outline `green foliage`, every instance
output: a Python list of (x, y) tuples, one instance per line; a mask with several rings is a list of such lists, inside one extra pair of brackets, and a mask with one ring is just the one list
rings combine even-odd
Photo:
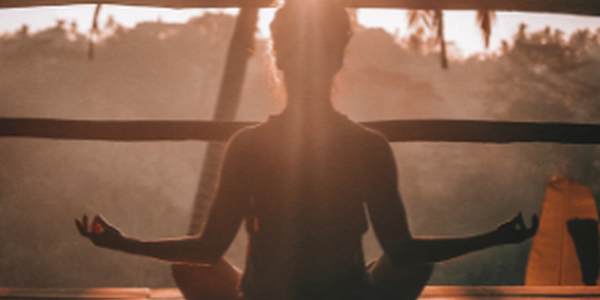
[(522, 24), (511, 46), (505, 42), (500, 59), (500, 68), (495, 80), (498, 84), (491, 96), (501, 98), (505, 106), (510, 106), (507, 112), (512, 118), (527, 119), (536, 119), (550, 121), (592, 122), (600, 117), (600, 103), (596, 100), (600, 85), (598, 81), (600, 74), (597, 70), (600, 57), (599, 36), (586, 29), (575, 32), (568, 40), (560, 30), (553, 31), (549, 28), (538, 32), (526, 33), (526, 25)]

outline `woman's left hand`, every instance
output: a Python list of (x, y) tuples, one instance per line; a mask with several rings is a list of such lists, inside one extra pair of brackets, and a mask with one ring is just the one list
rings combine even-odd
[(530, 228), (525, 225), (521, 212), (516, 217), (500, 225), (492, 232), (495, 242), (499, 244), (510, 244), (519, 243), (528, 239), (534, 236), (537, 230), (539, 223), (539, 219), (537, 215), (532, 215), (532, 224)]
[(100, 216), (96, 215), (91, 223), (88, 223), (88, 217), (84, 214), (82, 218), (75, 220), (76, 226), (80, 234), (92, 241), (94, 245), (101, 247), (113, 249), (118, 249), (125, 239), (120, 231), (115, 227), (107, 222)]

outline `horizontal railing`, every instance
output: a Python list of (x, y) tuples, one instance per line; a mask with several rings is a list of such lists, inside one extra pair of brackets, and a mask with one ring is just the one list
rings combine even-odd
[[(184, 141), (188, 140), (211, 141), (226, 141), (237, 131), (246, 126), (257, 124), (252, 122), (177, 121), (98, 121), (31, 118), (0, 118), (0, 137), (18, 137), (75, 140), (95, 140), (129, 142), (150, 141)], [(575, 144), (600, 144), (600, 125), (592, 124), (512, 122), (473, 120), (391, 120), (383, 121), (362, 122), (361, 124), (382, 133), (392, 142), (456, 142), (489, 143), (539, 142)]]

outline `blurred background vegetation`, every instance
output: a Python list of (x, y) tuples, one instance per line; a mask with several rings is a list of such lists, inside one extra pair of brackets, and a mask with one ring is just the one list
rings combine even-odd
[[(79, 237), (72, 220), (84, 213), (100, 213), (130, 235), (145, 238), (178, 236), (186, 233), (206, 145), (202, 142), (143, 142), (131, 143), (1, 138), (0, 149), (0, 286), (29, 287), (172, 286), (168, 264), (98, 249)], [(389, 119), (473, 119), (596, 123), (600, 118), (600, 67), (600, 33), (582, 30), (568, 36), (553, 28), (530, 33), (524, 23), (511, 41), (505, 41), (500, 52), (466, 58), (453, 55), (452, 44), (448, 45), (449, 70), (441, 70), (436, 38), (419, 29), (406, 38), (398, 38), (381, 29), (358, 27), (347, 53), (344, 70), (339, 74), (333, 98), (338, 109), (357, 121)], [(78, 32), (76, 23), (59, 22), (50, 28), (30, 33), (27, 27), (0, 37), (0, 116), (127, 120), (138, 119), (207, 120), (211, 118), (234, 20), (231, 15), (210, 13), (181, 24), (146, 22), (127, 29), (111, 19), (102, 27), (93, 62), (87, 59), (88, 38)], [(400, 189), (407, 207), (412, 231), (419, 235), (465, 235), (493, 229), (495, 225), (522, 210), (526, 215), (540, 212), (546, 184), (553, 175), (565, 175), (590, 186), (596, 195), (600, 194), (600, 152), (597, 146), (542, 144), (397, 143), (393, 145), (400, 174)], [(448, 285), (522, 285), (530, 242), (500, 247), (438, 265), (430, 283)], [(260, 39), (248, 69), (238, 120), (262, 121), (284, 107), (273, 78), (268, 41)], [(244, 238), (242, 233), (227, 255), (237, 266), (243, 266)], [(371, 259), (381, 252), (371, 233), (365, 239), (366, 254)]]

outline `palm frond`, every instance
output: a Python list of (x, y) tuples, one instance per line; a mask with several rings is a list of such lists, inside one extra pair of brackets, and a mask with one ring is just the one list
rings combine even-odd
[(418, 10), (408, 10), (407, 14), (408, 18), (408, 27), (410, 28), (414, 28), (419, 23), (419, 19), (420, 15)]
[(443, 28), (444, 27), (443, 20), (443, 12), (440, 10), (434, 10), (433, 12), (432, 23), (432, 27), (436, 32), (436, 41), (440, 42), (442, 38), (443, 39), (444, 35)]
[(435, 34), (435, 41), (440, 44), (440, 56), (442, 68), (447, 70), (448, 64), (445, 38), (444, 33), (443, 14), (442, 10), (436, 9), (438, 10), (408, 10), (408, 24), (409, 28), (416, 30), (420, 29), (429, 31)]
[(94, 13), (92, 24), (90, 31), (88, 47), (88, 56), (89, 60), (93, 60), (94, 58), (94, 39), (98, 37), (99, 35), (98, 19), (102, 4), (97, 4)]
[(423, 27), (429, 31), (433, 26), (432, 18), (434, 14), (433, 11), (427, 10), (408, 10), (408, 24), (409, 28)]
[(480, 28), (484, 38), (485, 43), (485, 47), (488, 48), (489, 46), (492, 29), (492, 24), (495, 20), (495, 12), (490, 10), (478, 10), (477, 13), (477, 22)]

